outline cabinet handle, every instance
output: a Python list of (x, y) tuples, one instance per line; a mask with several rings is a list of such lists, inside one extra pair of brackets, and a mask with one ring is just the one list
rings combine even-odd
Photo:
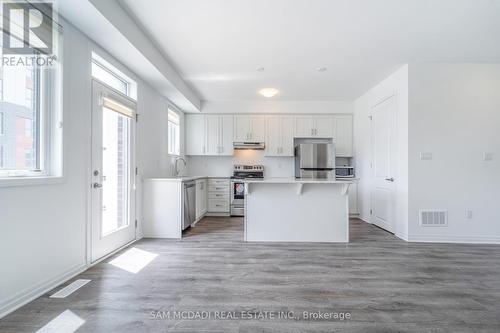
[(277, 148), (277, 154), (281, 153), (280, 152), (280, 148), (278, 146)]
[(314, 136), (314, 129), (311, 129), (311, 136)]
[(203, 154), (205, 154), (205, 146), (203, 146), (202, 149)]

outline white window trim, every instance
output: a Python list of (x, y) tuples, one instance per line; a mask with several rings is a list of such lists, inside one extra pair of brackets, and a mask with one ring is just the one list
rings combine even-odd
[[(167, 155), (171, 157), (176, 157), (183, 156), (182, 145), (182, 127), (181, 112), (178, 108), (173, 105), (169, 103), (167, 105)], [(169, 119), (168, 115), (169, 111), (172, 111), (176, 113), (179, 118), (179, 125), (178, 123), (179, 131), (179, 154), (174, 154), (170, 153), (169, 149), (169, 145), (170, 143), (169, 138), (170, 134), (168, 128)]]
[[(126, 84), (127, 88), (127, 92), (125, 95), (135, 101), (137, 101), (137, 93), (138, 87), (137, 82), (115, 66), (98, 53), (100, 52), (95, 50), (91, 52), (91, 67), (93, 63), (95, 63), (110, 74)], [(122, 94), (124, 93), (110, 86), (104, 82), (95, 77), (91, 77), (94, 79), (105, 85), (113, 90)]]
[(40, 140), (44, 141), (40, 146), (45, 148), (39, 152), (43, 166), (43, 172), (23, 170), (8, 170), (0, 171), (0, 188), (8, 187), (27, 186), (35, 186), (62, 183), (66, 181), (65, 176), (63, 159), (65, 154), (64, 148), (63, 131), (63, 94), (62, 83), (63, 77), (62, 70), (63, 61), (62, 55), (63, 41), (61, 32), (58, 36), (59, 56), (60, 62), (55, 69), (47, 72), (44, 78), (45, 81), (41, 88), (54, 93), (50, 98), (46, 98), (48, 94), (46, 91), (41, 93), (41, 104), (47, 112), (41, 113)]

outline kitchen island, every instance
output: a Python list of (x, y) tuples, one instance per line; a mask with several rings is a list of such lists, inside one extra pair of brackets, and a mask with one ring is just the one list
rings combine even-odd
[(349, 242), (349, 211), (347, 194), (351, 181), (342, 181), (325, 179), (269, 178), (261, 180), (245, 179), (245, 232), (244, 237), (245, 241), (290, 242)]

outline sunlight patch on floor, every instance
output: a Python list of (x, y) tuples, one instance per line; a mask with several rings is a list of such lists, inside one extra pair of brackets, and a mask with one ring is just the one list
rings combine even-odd
[(128, 250), (119, 256), (109, 262), (109, 264), (135, 274), (139, 272), (158, 256), (158, 254), (153, 253), (139, 249), (134, 247)]
[(70, 310), (66, 310), (59, 315), (37, 331), (37, 333), (72, 333), (76, 331), (79, 327), (85, 323), (85, 321)]

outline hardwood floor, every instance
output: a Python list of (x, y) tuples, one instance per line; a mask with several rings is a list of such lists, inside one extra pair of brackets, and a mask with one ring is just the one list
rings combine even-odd
[[(443, 244), (407, 243), (376, 227), (357, 220), (351, 220), (351, 240), (350, 244), (244, 243), (242, 218), (205, 218), (194, 228), (188, 230), (182, 240), (143, 239), (130, 247), (159, 255), (136, 274), (111, 265), (110, 261), (126, 253), (127, 249), (76, 277), (92, 281), (65, 299), (49, 299), (50, 292), (0, 320), (0, 332), (35, 332), (68, 309), (72, 312), (69, 321), (84, 321), (77, 332), (339, 332), (500, 332), (500, 246)], [(302, 319), (304, 313), (349, 313), (351, 319)], [(211, 315), (208, 320), (164, 318), (174, 311), (193, 311), (187, 314)], [(266, 320), (221, 318), (223, 310), (238, 316), (243, 314), (268, 315)], [(278, 317), (279, 311), (289, 311), (291, 318), (268, 318), (273, 314)]]

